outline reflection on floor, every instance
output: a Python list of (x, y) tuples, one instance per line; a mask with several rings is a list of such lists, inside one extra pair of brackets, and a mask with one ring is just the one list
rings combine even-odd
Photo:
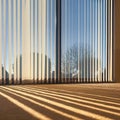
[(95, 119), (104, 120), (108, 119), (108, 120), (112, 119), (119, 120), (120, 118), (120, 84), (114, 83), (112, 84), (77, 84), (45, 85), (22, 85), (16, 86), (1, 86), (0, 89), (0, 120), (27, 120), (25, 119), (34, 120), (40, 119), (45, 120), (66, 120), (73, 119), (77, 120), (82, 119)]

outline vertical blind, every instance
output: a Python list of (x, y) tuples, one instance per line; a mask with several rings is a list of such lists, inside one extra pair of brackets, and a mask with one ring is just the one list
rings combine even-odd
[[(1, 84), (18, 84), (30, 82), (31, 83), (60, 83), (93, 82), (113, 82), (112, 75), (112, 65), (113, 61), (112, 60), (113, 36), (112, 32), (113, 22), (112, 18), (113, 14), (113, 5), (112, 0), (0, 0), (0, 80)], [(61, 14), (57, 15), (57, 7), (60, 7)], [(60, 31), (56, 31), (58, 26), (60, 26)], [(61, 57), (58, 56), (58, 51), (60, 51)], [(61, 22), (57, 23), (59, 17)], [(58, 73), (62, 78), (58, 78)], [(58, 68), (59, 61), (61, 66)], [(61, 6), (59, 5), (59, 1), (61, 1)], [(58, 72), (60, 68), (60, 72)], [(57, 40), (60, 39), (60, 41)]]
[(62, 0), (62, 28), (61, 43), (62, 41), (61, 50), (62, 55), (61, 60), (61, 65), (62, 71), (61, 69), (62, 81), (65, 82), (110, 82), (113, 80), (112, 77), (112, 38), (113, 40), (112, 33), (112, 16), (113, 18), (112, 12), (113, 6), (112, 0)]

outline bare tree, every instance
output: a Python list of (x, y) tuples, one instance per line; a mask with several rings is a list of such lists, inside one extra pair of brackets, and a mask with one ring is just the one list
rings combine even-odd
[(74, 45), (68, 49), (67, 50), (63, 55), (62, 58), (62, 75), (64, 79), (64, 77), (68, 78), (66, 77), (70, 77), (74, 78), (73, 77), (77, 78), (78, 77), (78, 73), (79, 74), (81, 78), (85, 78), (86, 76), (86, 78), (92, 76), (93, 73), (92, 68), (93, 70), (92, 62), (94, 59), (94, 62), (97, 62), (97, 59), (92, 55), (90, 49), (89, 52), (86, 48), (82, 47), (81, 47), (78, 49), (79, 48), (75, 45)]

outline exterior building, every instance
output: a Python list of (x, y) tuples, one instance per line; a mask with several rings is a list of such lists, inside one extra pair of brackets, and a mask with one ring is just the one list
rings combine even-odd
[(115, 29), (119, 29), (117, 25), (119, 17), (118, 13), (115, 11), (120, 11), (118, 6), (119, 0), (57, 0), (0, 0), (0, 65), (0, 84), (16, 84), (39, 83), (81, 83), (110, 82), (114, 82), (119, 81), (119, 74), (118, 72), (120, 68), (119, 61), (119, 44), (119, 33), (117, 32), (114, 33)]

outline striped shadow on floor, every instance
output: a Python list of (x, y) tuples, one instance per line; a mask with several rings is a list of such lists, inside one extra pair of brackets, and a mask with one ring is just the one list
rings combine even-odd
[[(104, 120), (108, 119), (109, 120), (114, 118), (118, 119), (120, 116), (120, 110), (119, 103), (106, 101), (92, 98), (88, 97), (89, 98), (86, 97), (73, 95), (69, 93), (64, 93), (59, 91), (59, 92), (51, 90), (44, 89), (35, 87), (25, 86), (12, 86), (8, 87), (0, 87), (0, 90), (4, 92), (0, 92), (1, 95), (11, 102), (38, 119), (42, 119), (46, 118), (46, 120), (49, 119), (59, 118), (57, 117), (58, 115), (60, 120), (61, 118), (70, 119), (77, 119), (75, 120), (81, 119), (85, 119), (83, 118), (90, 119), (95, 119)], [(43, 109), (47, 112), (46, 113), (39, 111), (41, 108), (45, 108)], [(24, 104), (24, 101), (31, 103), (31, 105), (30, 107), (28, 103), (25, 102)], [(54, 116), (50, 115), (54, 113)], [(36, 104), (37, 108), (34, 107)], [(22, 100), (17, 100), (20, 98)]]

